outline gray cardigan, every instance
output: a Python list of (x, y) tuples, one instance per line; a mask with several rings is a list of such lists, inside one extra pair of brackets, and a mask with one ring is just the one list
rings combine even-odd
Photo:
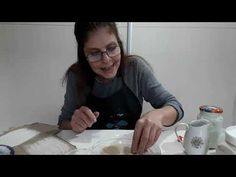
[[(152, 69), (145, 60), (140, 57), (133, 57), (128, 59), (124, 69), (123, 78), (124, 82), (128, 87), (137, 97), (141, 105), (143, 105), (143, 99), (151, 104), (155, 108), (160, 108), (167, 105), (171, 106), (176, 109), (178, 115), (175, 123), (180, 120), (184, 116), (184, 112), (181, 105), (175, 97), (166, 90), (156, 78), (153, 73)], [(76, 96), (76, 76), (71, 72), (68, 76), (66, 91), (64, 98), (64, 104), (61, 110), (61, 115), (60, 113), (59, 118), (58, 125), (64, 120), (70, 120), (73, 113), (77, 107), (81, 103), (77, 103)]]

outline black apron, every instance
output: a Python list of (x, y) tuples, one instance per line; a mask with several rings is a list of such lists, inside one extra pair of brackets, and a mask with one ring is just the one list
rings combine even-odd
[(96, 123), (93, 124), (91, 128), (87, 128), (90, 129), (134, 129), (135, 127), (136, 121), (140, 118), (142, 110), (142, 107), (138, 99), (130, 89), (125, 85), (124, 80), (121, 89), (116, 92), (112, 95), (108, 97), (104, 98), (100, 98), (95, 96), (90, 93), (88, 97), (86, 106), (92, 110), (93, 112), (97, 111), (100, 113)]

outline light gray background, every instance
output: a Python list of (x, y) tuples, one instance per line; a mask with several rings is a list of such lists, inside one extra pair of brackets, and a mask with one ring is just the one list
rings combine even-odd
[[(185, 116), (182, 121), (185, 122), (195, 119), (199, 111), (198, 106), (205, 104), (216, 105), (224, 108), (224, 126), (235, 125), (236, 119), (236, 23), (133, 23), (132, 49), (132, 53), (141, 55), (151, 64), (157, 77), (169, 91), (173, 93), (184, 106)], [(56, 124), (64, 98), (65, 88), (61, 86), (61, 80), (67, 68), (76, 61), (76, 44), (73, 33), (73, 23), (2, 23), (0, 25), (0, 131), (6, 130), (11, 127), (19, 126), (35, 122), (40, 122), (52, 124)], [(126, 23), (118, 23), (121, 36), (126, 45)], [(150, 105), (145, 102), (144, 109), (145, 112), (151, 109)]]

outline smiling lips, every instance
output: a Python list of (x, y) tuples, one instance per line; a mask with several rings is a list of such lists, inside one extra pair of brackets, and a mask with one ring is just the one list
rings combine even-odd
[(110, 70), (114, 67), (115, 63), (110, 66), (101, 68), (102, 71), (106, 72)]

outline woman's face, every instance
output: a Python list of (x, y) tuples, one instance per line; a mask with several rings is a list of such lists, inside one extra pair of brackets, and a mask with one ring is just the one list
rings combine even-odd
[[(116, 76), (120, 63), (121, 57), (119, 45), (117, 40), (114, 34), (110, 32), (108, 27), (102, 27), (97, 30), (93, 32), (90, 33), (87, 41), (84, 46), (84, 52), (86, 57), (87, 55), (88, 62), (93, 71), (97, 74), (98, 77), (105, 81), (112, 79)], [(111, 56), (107, 55), (108, 52)]]

